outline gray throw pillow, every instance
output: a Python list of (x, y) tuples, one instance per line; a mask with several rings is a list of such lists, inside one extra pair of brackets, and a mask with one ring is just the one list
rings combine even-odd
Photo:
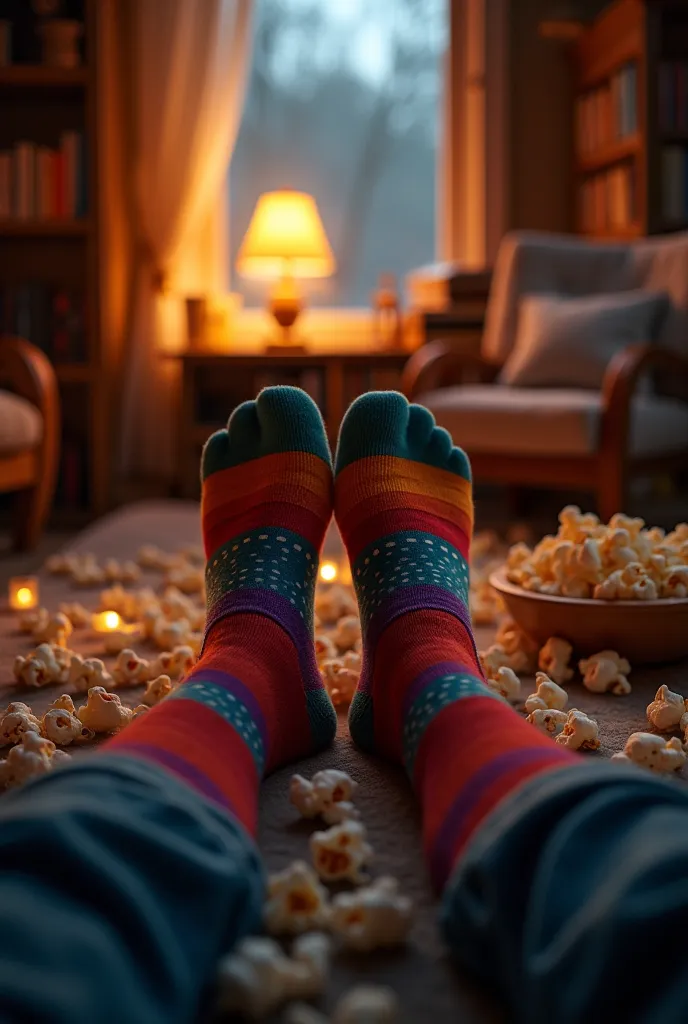
[(601, 388), (605, 371), (615, 353), (633, 343), (655, 340), (669, 306), (669, 297), (664, 293), (632, 290), (619, 293), (571, 298), (563, 298), (550, 295), (527, 295), (520, 301), (515, 345), (499, 375), (498, 383), (523, 387), (574, 387), (592, 389)]

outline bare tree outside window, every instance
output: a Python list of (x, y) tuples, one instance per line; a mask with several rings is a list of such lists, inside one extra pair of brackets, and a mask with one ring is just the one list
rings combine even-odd
[(264, 293), (256, 283), (242, 280), (233, 269), (234, 259), (260, 192), (288, 186), (314, 194), (339, 266), (332, 280), (306, 283), (311, 303), (340, 306), (366, 306), (380, 271), (390, 271), (402, 277), (409, 269), (433, 259), (435, 247), (435, 186), (443, 55), (447, 36), (446, 0), (257, 0), (253, 57), (244, 115), (229, 175), (232, 284), (249, 305), (261, 304)]

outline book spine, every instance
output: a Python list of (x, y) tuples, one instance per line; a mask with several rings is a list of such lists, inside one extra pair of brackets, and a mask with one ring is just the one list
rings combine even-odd
[(63, 156), (64, 172), (63, 176), (64, 216), (70, 219), (74, 218), (76, 210), (76, 132), (64, 132), (61, 138), (60, 150)]

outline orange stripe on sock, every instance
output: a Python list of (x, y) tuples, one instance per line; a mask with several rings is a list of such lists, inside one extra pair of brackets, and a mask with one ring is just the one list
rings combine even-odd
[(203, 509), (209, 511), (224, 504), (228, 499), (239, 501), (252, 498), (253, 493), (268, 481), (273, 485), (284, 478), (308, 491), (329, 496), (332, 484), (331, 469), (318, 457), (308, 452), (282, 452), (264, 456), (211, 474), (203, 483)]
[(294, 505), (309, 511), (327, 523), (331, 514), (331, 504), (329, 492), (321, 490), (317, 492), (298, 484), (292, 480), (270, 481), (266, 479), (243, 499), (231, 492), (226, 493), (223, 501), (210, 506), (206, 502), (204, 497), (202, 501), (202, 518), (204, 531), (211, 530), (234, 514), (238, 508), (256, 507), (276, 502)]
[(472, 487), (471, 482), (446, 470), (401, 458), (389, 456), (371, 456), (357, 461), (344, 468), (337, 478), (337, 515), (345, 518), (351, 508), (358, 503), (383, 491), (388, 491), (420, 494), (446, 502), (469, 513), (472, 508)]

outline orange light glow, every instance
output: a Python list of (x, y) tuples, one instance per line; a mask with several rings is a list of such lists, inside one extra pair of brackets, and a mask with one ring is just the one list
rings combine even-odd
[(119, 629), (122, 624), (121, 616), (116, 612), (112, 610), (108, 610), (93, 615), (92, 620), (93, 629), (97, 632), (110, 632)]
[(274, 279), (286, 274), (294, 277), (317, 278), (330, 276), (335, 270), (335, 261), (314, 199), (308, 194), (290, 190), (280, 190), (262, 194), (259, 198), (236, 260), (237, 271), (247, 277)]
[(319, 574), (321, 580), (325, 582), (333, 582), (338, 577), (338, 568), (336, 564), (329, 561), (325, 561), (320, 565)]
[(24, 611), (38, 606), (38, 596), (39, 592), (38, 581), (35, 577), (17, 577), (9, 580), (9, 604), (11, 609)]

